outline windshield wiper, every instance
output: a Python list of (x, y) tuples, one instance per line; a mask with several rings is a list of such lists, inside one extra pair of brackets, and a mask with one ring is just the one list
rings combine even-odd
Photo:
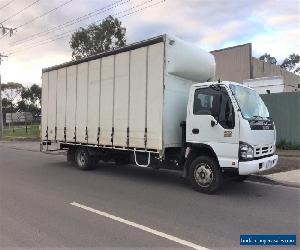
[(253, 120), (259, 120), (259, 119), (263, 120), (264, 118), (263, 117), (258, 115), (255, 115), (251, 117), (255, 119)]
[(257, 115), (255, 115), (251, 117), (253, 118), (249, 119), (255, 121), (263, 120), (268, 119), (266, 120), (272, 121), (272, 118), (271, 117), (267, 117), (265, 118), (261, 116)]

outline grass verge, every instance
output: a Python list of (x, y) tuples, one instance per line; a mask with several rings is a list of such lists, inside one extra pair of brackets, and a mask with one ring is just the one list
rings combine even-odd
[(22, 125), (22, 126), (7, 127), (4, 128), (4, 139), (11, 140), (17, 139), (18, 140), (38, 140), (40, 136), (39, 125), (28, 125), (27, 127)]

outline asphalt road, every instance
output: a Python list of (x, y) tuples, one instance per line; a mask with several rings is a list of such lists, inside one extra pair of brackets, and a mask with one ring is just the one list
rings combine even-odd
[[(207, 248), (231, 249), (239, 247), (239, 234), (297, 234), (298, 241), (300, 229), (299, 189), (295, 188), (248, 182), (242, 183), (227, 183), (218, 195), (206, 195), (193, 191), (185, 180), (178, 173), (167, 171), (158, 171), (127, 166), (117, 167), (111, 164), (100, 164), (96, 171), (82, 172), (66, 162), (65, 157), (61, 155), (56, 156), (43, 154), (38, 152), (8, 148), (2, 145), (0, 149), (0, 249), (17, 247), (30, 248), (186, 248), (187, 246), (122, 222), (123, 219), (186, 241)], [(98, 214), (70, 204), (75, 202), (109, 215)], [(114, 221), (113, 216), (119, 216)]]

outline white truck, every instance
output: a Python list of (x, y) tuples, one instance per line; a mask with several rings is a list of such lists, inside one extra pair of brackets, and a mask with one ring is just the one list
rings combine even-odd
[(250, 88), (233, 82), (213, 81), (215, 70), (215, 61), (213, 55), (202, 50), (197, 46), (168, 35), (164, 35), (79, 60), (44, 69), (42, 76), (42, 116), (41, 151), (66, 150), (68, 161), (75, 162), (79, 169), (86, 170), (94, 168), (99, 161), (113, 161), (119, 165), (132, 163), (141, 167), (164, 168), (183, 171), (183, 175), (189, 179), (193, 188), (198, 191), (212, 193), (219, 189), (224, 179), (229, 176), (241, 181), (251, 174), (272, 168), (276, 165), (278, 157), (275, 153), (276, 134), (274, 125), (267, 108), (258, 94)]

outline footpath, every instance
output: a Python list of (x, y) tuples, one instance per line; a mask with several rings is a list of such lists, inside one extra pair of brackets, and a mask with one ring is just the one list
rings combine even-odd
[(272, 169), (268, 171), (263, 172), (259, 174), (250, 176), (249, 181), (255, 181), (273, 184), (289, 186), (296, 187), (300, 188), (300, 150), (278, 150), (277, 153), (279, 156), (278, 164)]

